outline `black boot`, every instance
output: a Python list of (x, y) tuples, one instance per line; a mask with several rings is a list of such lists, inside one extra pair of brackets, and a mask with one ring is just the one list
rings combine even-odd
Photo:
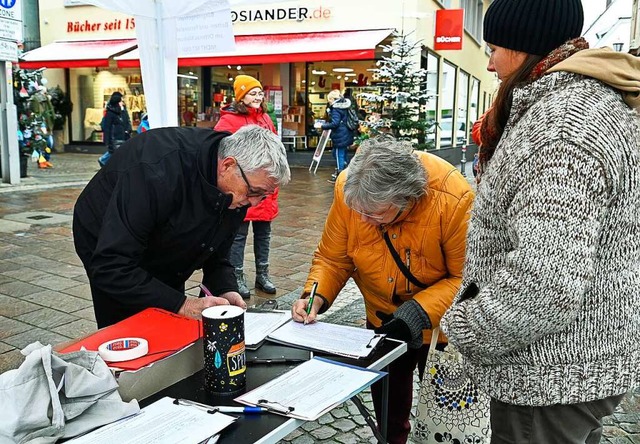
[(268, 268), (268, 264), (261, 264), (256, 266), (256, 272), (255, 287), (260, 290), (266, 293), (271, 294), (276, 294), (276, 289), (275, 285), (271, 281), (269, 275)]
[(250, 298), (250, 290), (248, 289), (242, 268), (235, 268), (235, 274), (240, 295), (244, 298)]

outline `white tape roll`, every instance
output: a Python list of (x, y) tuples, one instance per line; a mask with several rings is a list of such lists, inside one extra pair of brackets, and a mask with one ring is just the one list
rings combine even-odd
[(148, 341), (142, 338), (121, 338), (103, 343), (99, 346), (98, 351), (103, 360), (109, 362), (118, 362), (132, 360), (148, 354)]

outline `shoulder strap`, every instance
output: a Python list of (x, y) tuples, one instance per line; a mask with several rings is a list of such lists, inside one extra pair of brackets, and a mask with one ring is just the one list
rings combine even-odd
[(402, 261), (398, 253), (393, 246), (389, 238), (388, 232), (386, 231), (382, 234), (388, 248), (398, 267), (405, 277), (414, 285), (420, 288), (427, 288), (428, 286), (417, 279), (410, 271)]

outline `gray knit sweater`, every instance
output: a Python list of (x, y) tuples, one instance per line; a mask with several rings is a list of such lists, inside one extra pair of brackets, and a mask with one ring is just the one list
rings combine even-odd
[(516, 405), (546, 405), (584, 402), (622, 393), (640, 384), (640, 134), (639, 116), (624, 104), (617, 92), (597, 80), (566, 72), (552, 73), (515, 92), (512, 112), (501, 140), (480, 183), (469, 226), (463, 283), (454, 303), (440, 323), (446, 335), (465, 357), (471, 377), (492, 397)]

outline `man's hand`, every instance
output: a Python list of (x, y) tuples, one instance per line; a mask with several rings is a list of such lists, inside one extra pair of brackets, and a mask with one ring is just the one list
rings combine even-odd
[(407, 342), (411, 342), (413, 338), (409, 327), (406, 322), (399, 318), (395, 318), (392, 314), (386, 314), (377, 310), (376, 315), (382, 322), (382, 326), (375, 329), (375, 333), (380, 334), (385, 334), (392, 339), (396, 339)]
[(208, 296), (200, 298), (192, 297), (187, 296), (186, 300), (178, 312), (180, 315), (197, 319), (201, 319), (203, 310), (207, 308), (219, 305), (236, 305), (246, 310), (246, 304), (239, 293), (235, 292), (226, 292), (219, 297), (213, 296)]
[(248, 308), (246, 303), (238, 292), (227, 292), (220, 295), (219, 294), (220, 297), (226, 299), (231, 305), (235, 305), (244, 309)]
[(229, 300), (219, 297), (206, 297), (200, 298), (187, 296), (187, 298), (178, 312), (180, 315), (197, 319), (202, 319), (201, 315), (203, 310), (210, 307), (220, 305), (229, 305)]
[(314, 123), (314, 128), (319, 129), (321, 129), (322, 125), (323, 124), (319, 122), (315, 122), (317, 123)]

